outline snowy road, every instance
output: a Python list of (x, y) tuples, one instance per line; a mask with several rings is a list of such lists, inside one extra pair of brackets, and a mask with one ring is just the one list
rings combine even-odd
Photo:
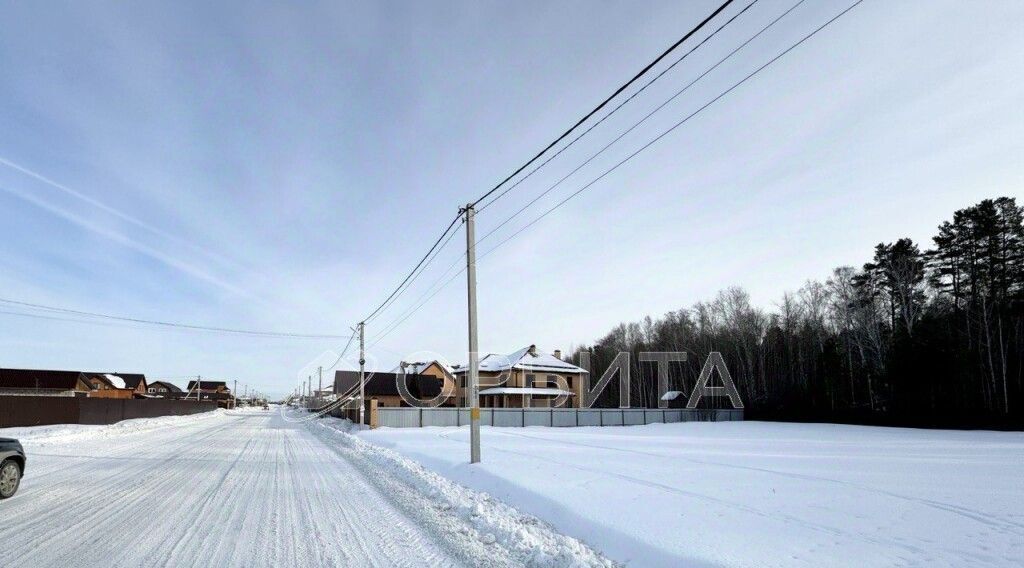
[(324, 443), (307, 424), (289, 422), (273, 411), (263, 414), (225, 413), (116, 425), (121, 427), (55, 427), (57, 435), (49, 438), (35, 430), (24, 440), (29, 456), (28, 471), (19, 494), (0, 505), (0, 566), (441, 566), (515, 564), (514, 558), (498, 544), (478, 541), (453, 512), (445, 522), (427, 523), (414, 512), (430, 507), (425, 498), (407, 490), (387, 493), (355, 454)]

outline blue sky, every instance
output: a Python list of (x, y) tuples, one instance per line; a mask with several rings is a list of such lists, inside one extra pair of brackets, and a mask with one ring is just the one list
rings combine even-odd
[[(458, 210), (515, 168), (711, 11), (716, 2), (343, 3), (111, 3), (5, 2), (0, 35), (0, 297), (129, 316), (229, 327), (343, 334), (389, 293)], [(733, 284), (743, 286), (766, 308), (809, 278), (824, 279), (835, 265), (863, 263), (876, 242), (908, 236), (925, 243), (951, 211), (990, 196), (1020, 196), (1024, 172), (1024, 36), (1024, 4), (1009, 0), (984, 3), (868, 0), (822, 33), (481, 262), (479, 284), (481, 349), (506, 353), (533, 342), (547, 351), (593, 340), (618, 323), (687, 306)], [(288, 391), (335, 342), (259, 339), (46, 320), (0, 313), (0, 366), (86, 369), (229, 378), (275, 393)], [(844, 2), (807, 2), (492, 238), (497, 242), (848, 5)], [(793, 3), (762, 0), (614, 117), (480, 216), (478, 232), (484, 234)], [(383, 367), (412, 351), (428, 350), (462, 362), (466, 343), (464, 279), (458, 278), (376, 346), (372, 353)], [(367, 329), (372, 338), (455, 262), (465, 239), (460, 232), (411, 290)]]

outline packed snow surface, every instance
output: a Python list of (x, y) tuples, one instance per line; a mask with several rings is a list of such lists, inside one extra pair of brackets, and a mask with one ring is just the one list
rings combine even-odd
[(20, 438), (28, 455), (26, 474), (18, 494), (0, 504), (0, 566), (268, 566), (547, 566), (613, 566), (611, 562), (578, 540), (560, 534), (539, 519), (521, 513), (481, 493), (461, 487), (392, 452), (364, 442), (348, 432), (350, 424), (332, 419), (308, 420), (309, 415), (256, 410), (210, 412), (202, 415), (126, 421), (110, 426), (53, 426), (0, 430), (0, 437)]
[(636, 566), (1024, 566), (1024, 433), (924, 430), (812, 424), (729, 422), (594, 428), (482, 428), (482, 464), (468, 466), (468, 428), (442, 428), (361, 430), (357, 435), (364, 440), (387, 447), (464, 486), (479, 490), (598, 548), (614, 560)]

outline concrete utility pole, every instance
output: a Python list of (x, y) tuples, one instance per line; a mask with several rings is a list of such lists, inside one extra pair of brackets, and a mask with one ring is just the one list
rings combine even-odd
[(360, 369), (359, 408), (359, 421), (360, 425), (365, 424), (365, 349), (364, 338), (365, 322), (360, 322), (358, 326), (359, 330), (360, 353), (359, 360)]
[(237, 408), (237, 380), (234, 380), (233, 385), (232, 396), (233, 394), (233, 408)]
[(469, 348), (469, 367), (467, 375), (469, 394), (471, 441), (471, 463), (481, 462), (480, 450), (479, 368), (477, 323), (476, 276), (475, 225), (475, 206), (471, 203), (466, 206), (464, 211), (465, 215), (467, 247), (467, 265)]
[(200, 402), (201, 384), (201, 375), (197, 375), (196, 390), (196, 397), (197, 403)]
[(318, 402), (317, 403), (317, 407), (319, 408), (323, 406), (322, 399), (322, 393), (323, 389), (322, 380), (322, 366), (318, 366), (318, 387), (317, 398)]

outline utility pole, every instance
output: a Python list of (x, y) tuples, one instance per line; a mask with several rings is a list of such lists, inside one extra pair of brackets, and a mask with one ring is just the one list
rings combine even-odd
[(469, 369), (467, 374), (469, 394), (471, 442), (471, 463), (481, 462), (480, 451), (479, 369), (477, 320), (476, 277), (475, 224), (475, 212), (474, 203), (469, 203), (464, 210), (466, 226), (467, 252), (467, 285), (469, 342)]
[(200, 402), (201, 384), (201, 375), (197, 375), (196, 390), (196, 397), (197, 403)]
[(237, 380), (234, 380), (232, 392), (233, 398), (233, 408), (237, 408)]
[(318, 366), (318, 378), (317, 407), (320, 408), (323, 406), (322, 397), (323, 386), (322, 383), (322, 366)]
[(359, 359), (360, 371), (359, 375), (360, 379), (359, 398), (359, 421), (360, 425), (365, 424), (365, 349), (364, 338), (365, 322), (359, 322), (359, 329), (360, 354)]

